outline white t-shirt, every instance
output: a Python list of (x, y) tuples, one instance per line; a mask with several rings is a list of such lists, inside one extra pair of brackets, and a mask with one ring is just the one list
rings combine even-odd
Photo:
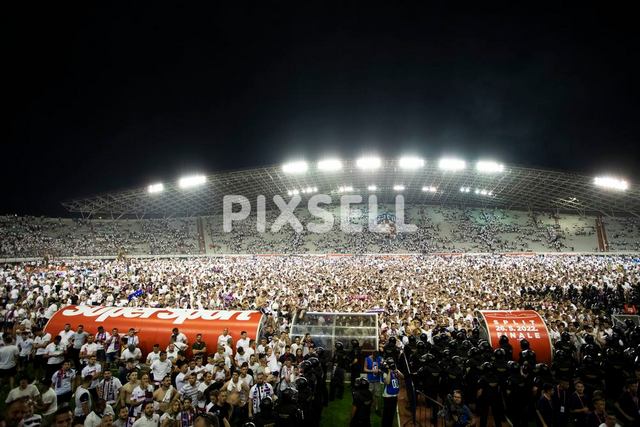
[(154, 381), (160, 381), (166, 376), (171, 374), (172, 368), (172, 363), (168, 358), (164, 362), (159, 359), (153, 362), (150, 367), (151, 373), (152, 371)]
[(16, 367), (16, 359), (19, 354), (19, 350), (16, 345), (10, 344), (12, 345), (6, 345), (0, 348), (0, 369), (10, 369)]
[(157, 360), (161, 359), (160, 358), (160, 352), (155, 353), (153, 351), (148, 354), (146, 359), (146, 363), (150, 365)]
[(57, 396), (55, 392), (51, 387), (47, 391), (42, 394), (42, 401), (43, 405), (50, 404), (49, 408), (41, 415), (45, 416), (50, 415), (56, 412), (57, 408)]
[(46, 353), (49, 357), (47, 360), (47, 364), (61, 364), (64, 360), (64, 347), (61, 345), (57, 345), (57, 347), (55, 343), (49, 343), (46, 348)]
[[(84, 427), (99, 427), (102, 422), (102, 417), (98, 416), (93, 410), (86, 418), (84, 422)], [(113, 419), (115, 416), (114, 410), (111, 405), (107, 404), (103, 413), (103, 417), (106, 415), (111, 415)]]
[(102, 370), (101, 365), (96, 362), (93, 366), (87, 365), (82, 369), (81, 374), (83, 378), (87, 376), (92, 376), (92, 381), (89, 387), (90, 390), (96, 388), (99, 382), (99, 377)]
[(249, 346), (250, 344), (250, 340), (247, 336), (247, 338), (243, 339), (242, 338), (237, 341), (236, 348), (240, 347), (241, 346), (245, 348), (246, 350)]
[(20, 398), (25, 397), (30, 397), (35, 400), (40, 394), (37, 387), (33, 384), (28, 384), (25, 389), (18, 387), (11, 389), (6, 398), (5, 403), (8, 403)]
[(61, 338), (61, 345), (65, 346), (65, 347), (69, 346), (71, 337), (75, 334), (75, 331), (71, 330), (67, 331), (63, 330), (58, 334)]
[(36, 336), (34, 339), (34, 345), (44, 345), (43, 347), (39, 348), (36, 349), (36, 355), (44, 355), (46, 352), (46, 346), (50, 343), (51, 339), (51, 334), (47, 333), (40, 336)]
[(139, 419), (133, 423), (132, 427), (157, 427), (159, 424), (160, 415), (154, 413), (150, 419), (145, 416), (147, 415), (144, 415)]

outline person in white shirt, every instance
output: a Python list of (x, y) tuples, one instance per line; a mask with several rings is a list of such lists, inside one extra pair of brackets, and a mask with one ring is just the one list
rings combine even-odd
[(219, 347), (217, 352), (213, 357), (213, 363), (216, 364), (220, 361), (224, 361), (224, 362), (227, 367), (227, 368), (231, 368), (231, 358), (225, 353), (224, 348), (225, 347)]
[(179, 392), (186, 383), (186, 379), (188, 368), (188, 364), (184, 363), (179, 367), (180, 371), (176, 377), (175, 380), (176, 388), (178, 392)]
[(142, 353), (140, 349), (135, 347), (135, 345), (131, 344), (122, 352), (121, 357), (122, 361), (127, 361), (133, 358), (134, 364), (137, 368), (138, 367), (140, 359), (142, 358)]
[(106, 360), (108, 364), (114, 363), (119, 359), (121, 351), (121, 337), (117, 328), (113, 328), (112, 332), (110, 337), (106, 339), (106, 346), (107, 344), (106, 353)]
[(99, 427), (103, 425), (102, 424), (106, 417), (115, 417), (115, 413), (111, 405), (107, 404), (104, 399), (98, 399), (95, 404), (95, 409), (89, 413), (84, 422), (84, 427)]
[(143, 414), (138, 420), (133, 423), (132, 427), (158, 427), (159, 425), (160, 416), (154, 412), (154, 402), (148, 402), (143, 405), (144, 409)]
[(170, 338), (170, 342), (174, 342), (176, 347), (180, 350), (186, 350), (188, 346), (187, 338), (185, 334), (181, 333), (178, 328), (173, 328), (171, 337)]
[(130, 328), (126, 337), (127, 342), (126, 345), (129, 346), (133, 345), (138, 348), (139, 343), (139, 339), (134, 328)]
[(84, 423), (84, 421), (91, 411), (92, 405), (92, 398), (88, 388), (92, 380), (92, 377), (83, 377), (81, 385), (77, 387), (74, 394), (75, 398), (74, 417), (75, 423)]
[(178, 351), (179, 351), (176, 346), (172, 343), (170, 343), (166, 349), (167, 357), (172, 363), (176, 363), (178, 356)]
[(235, 366), (240, 367), (244, 362), (248, 362), (250, 357), (245, 353), (244, 348), (245, 347), (239, 347), (236, 354), (234, 358)]
[(105, 370), (103, 374), (103, 379), (99, 381), (97, 389), (97, 393), (99, 397), (105, 400), (108, 405), (115, 406), (119, 395), (119, 392), (122, 387), (121, 381), (117, 377), (113, 377), (111, 370)]
[(42, 381), (42, 392), (39, 406), (38, 407), (38, 412), (46, 419), (50, 418), (57, 410), (57, 396), (52, 386), (51, 378), (44, 378)]
[(172, 362), (167, 358), (167, 354), (165, 351), (161, 351), (158, 359), (151, 363), (150, 370), (152, 375), (152, 379), (154, 383), (160, 383), (165, 377), (170, 376), (173, 366)]
[(41, 377), (43, 367), (46, 363), (45, 362), (46, 346), (50, 343), (51, 339), (51, 334), (45, 332), (40, 328), (36, 328), (34, 331), (34, 341), (33, 346), (35, 349), (35, 363), (34, 363), (38, 375), (37, 378)]
[(80, 352), (79, 356), (83, 365), (88, 363), (90, 356), (97, 356), (98, 352), (102, 347), (99, 343), (95, 342), (95, 337), (90, 333), (87, 337), (87, 342), (80, 347)]
[(220, 335), (219, 336), (217, 340), (217, 347), (227, 344), (229, 338), (231, 338), (231, 336), (229, 334), (228, 328), (224, 328), (223, 331), (224, 332)]
[(18, 387), (11, 389), (8, 394), (6, 400), (5, 398), (5, 403), (8, 403), (17, 399), (25, 397), (28, 397), (35, 401), (40, 395), (38, 388), (33, 384), (29, 384), (29, 378), (23, 375), (19, 377), (19, 383)]
[(20, 362), (20, 366), (25, 367), (30, 361), (32, 356), (33, 350), (34, 339), (29, 336), (29, 332), (26, 330), (22, 332), (22, 338), (19, 344), (17, 344), (20, 352), (19, 355)]
[(76, 375), (74, 370), (70, 368), (70, 361), (65, 361), (60, 369), (53, 373), (51, 379), (57, 398), (58, 405), (69, 402), (72, 394), (72, 386)]
[(159, 344), (155, 344), (154, 343), (152, 352), (150, 352), (147, 356), (146, 361), (146, 363), (149, 367), (155, 361), (160, 359), (160, 348)]
[(10, 390), (14, 388), (15, 377), (16, 373), (16, 368), (19, 355), (19, 350), (17, 346), (13, 344), (13, 338), (9, 335), (4, 335), (3, 340), (4, 346), (0, 347), (0, 384), (8, 377)]
[(255, 414), (260, 413), (260, 404), (262, 400), (266, 397), (270, 397), (273, 399), (275, 399), (273, 388), (269, 383), (265, 383), (265, 375), (262, 373), (258, 373), (256, 377), (256, 383), (251, 388), (249, 392), (249, 398), (252, 404), (248, 405), (249, 409), (249, 416), (251, 417)]
[(98, 385), (100, 376), (102, 369), (101, 365), (96, 362), (96, 356), (95, 354), (89, 357), (89, 361), (86, 366), (82, 369), (81, 374), (82, 378), (89, 377), (93, 378), (88, 388), (91, 390), (95, 389)]
[(66, 348), (70, 346), (72, 337), (75, 333), (76, 332), (71, 329), (71, 324), (65, 324), (64, 329), (57, 334), (61, 337), (61, 345), (62, 345)]
[(142, 413), (143, 409), (143, 405), (146, 400), (152, 400), (154, 388), (150, 383), (148, 374), (143, 374), (139, 383), (133, 390), (130, 397), (130, 401), (132, 402), (134, 416), (137, 417)]
[(245, 331), (241, 331), (241, 338), (237, 341), (236, 345), (236, 349), (240, 347), (244, 347), (246, 349), (248, 348), (250, 344), (250, 340), (247, 336), (247, 332)]
[(44, 357), (47, 361), (47, 376), (50, 376), (61, 367), (64, 360), (64, 355), (65, 349), (61, 342), (61, 336), (56, 336), (53, 341), (46, 346), (45, 351)]

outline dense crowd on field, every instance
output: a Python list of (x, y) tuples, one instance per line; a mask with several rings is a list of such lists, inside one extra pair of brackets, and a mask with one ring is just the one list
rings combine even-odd
[[(316, 257), (312, 256), (101, 260), (46, 263), (6, 264), (0, 270), (0, 311), (4, 344), (0, 349), (0, 379), (7, 406), (6, 422), (21, 418), (24, 425), (55, 423), (57, 417), (66, 417), (67, 403), (71, 403), (70, 423), (89, 425), (196, 425), (197, 414), (209, 411), (222, 424), (240, 426), (248, 421), (261, 422), (261, 405), (265, 392), (277, 401), (287, 387), (296, 390), (298, 378), (312, 375), (303, 361), (316, 358), (329, 378), (334, 371), (331, 348), (318, 355), (313, 337), (290, 334), (291, 318), (310, 312), (379, 312), (379, 347), (377, 355), (356, 354), (356, 363), (345, 367), (354, 376), (366, 375), (372, 384), (381, 384), (383, 376), (366, 368), (392, 357), (399, 363), (406, 357), (405, 378), (413, 378), (414, 389), (446, 405), (448, 393), (460, 388), (476, 422), (485, 423), (488, 414), (521, 426), (532, 420), (542, 425), (599, 425), (616, 416), (618, 424), (638, 425), (637, 381), (640, 376), (640, 357), (636, 363), (636, 346), (640, 345), (640, 328), (632, 322), (616, 324), (611, 316), (639, 303), (640, 258), (614, 256), (459, 256)], [(230, 336), (203, 330), (200, 338), (190, 343), (179, 330), (166, 330), (169, 344), (144, 355), (138, 346), (135, 320), (127, 330), (84, 331), (80, 324), (70, 324), (62, 330), (45, 333), (42, 328), (58, 309), (69, 304), (171, 308), (261, 310), (268, 319), (261, 336)], [(557, 355), (549, 366), (537, 362), (534, 346), (530, 350), (513, 338), (496, 352), (479, 335), (477, 309), (534, 309), (546, 320)], [(387, 390), (371, 386), (376, 398)], [(355, 349), (345, 342), (347, 352)]]

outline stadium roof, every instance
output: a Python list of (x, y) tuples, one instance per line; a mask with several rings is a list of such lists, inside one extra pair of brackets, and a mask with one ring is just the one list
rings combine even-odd
[(341, 161), (339, 170), (321, 170), (315, 165), (291, 164), (289, 169), (277, 166), (214, 173), (186, 188), (185, 182), (164, 182), (152, 192), (148, 186), (62, 202), (67, 211), (87, 217), (103, 216), (116, 218), (175, 217), (210, 215), (222, 212), (223, 195), (241, 195), (247, 197), (255, 207), (257, 195), (265, 195), (268, 208), (276, 194), (287, 200), (294, 194), (300, 194), (303, 203), (314, 194), (330, 194), (336, 204), (342, 194), (361, 194), (365, 203), (367, 194), (376, 194), (380, 203), (393, 203), (395, 196), (401, 193), (405, 198), (405, 203), (493, 208), (572, 211), (608, 215), (629, 215), (640, 216), (640, 187), (631, 184), (626, 191), (614, 191), (595, 186), (593, 177), (570, 173), (505, 165), (502, 171), (494, 173), (481, 173), (472, 163), (461, 170), (443, 170), (437, 161), (428, 161), (413, 168), (403, 168), (398, 160), (383, 160), (375, 170), (362, 169), (367, 164), (351, 160)]

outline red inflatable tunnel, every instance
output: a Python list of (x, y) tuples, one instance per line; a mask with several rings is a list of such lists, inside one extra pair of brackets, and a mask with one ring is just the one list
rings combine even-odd
[(492, 347), (499, 348), (499, 340), (502, 335), (506, 335), (509, 339), (514, 351), (514, 358), (521, 351), (520, 344), (520, 339), (526, 339), (530, 344), (531, 349), (535, 351), (537, 357), (537, 361), (550, 364), (552, 360), (552, 345), (549, 333), (545, 323), (541, 316), (536, 311), (530, 310), (505, 311), (499, 310), (483, 310), (478, 312), (483, 320), (488, 339)]
[(83, 325), (85, 330), (90, 333), (95, 334), (99, 326), (103, 326), (106, 331), (110, 333), (113, 328), (118, 328), (120, 334), (126, 334), (130, 328), (135, 328), (139, 338), (141, 351), (145, 354), (151, 351), (154, 344), (159, 343), (162, 350), (168, 346), (173, 327), (177, 328), (188, 337), (189, 346), (194, 342), (197, 334), (201, 333), (210, 353), (216, 352), (217, 346), (217, 340), (223, 329), (227, 327), (235, 343), (240, 337), (241, 331), (247, 331), (248, 337), (254, 339), (259, 336), (263, 315), (258, 311), (221, 311), (163, 308), (71, 306), (63, 308), (56, 312), (45, 327), (45, 331), (50, 333), (53, 338), (64, 329), (64, 325), (69, 323), (74, 331), (78, 325)]

